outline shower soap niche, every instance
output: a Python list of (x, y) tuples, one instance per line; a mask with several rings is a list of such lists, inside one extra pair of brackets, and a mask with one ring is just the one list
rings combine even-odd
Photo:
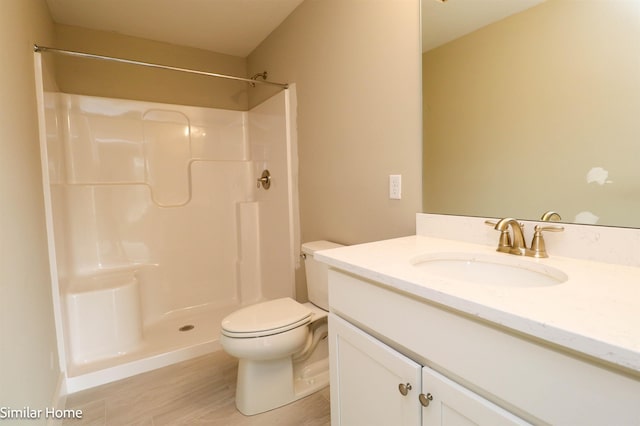
[(134, 270), (104, 273), (73, 279), (65, 296), (69, 345), (71, 358), (74, 364), (80, 365), (125, 354), (136, 348), (142, 340), (142, 327), (138, 281)]

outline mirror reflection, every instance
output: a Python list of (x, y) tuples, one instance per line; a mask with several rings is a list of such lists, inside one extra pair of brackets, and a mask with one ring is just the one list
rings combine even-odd
[(427, 38), (431, 20), (454, 23), (504, 5), (519, 3), (524, 10), (507, 10), (492, 23), (480, 22), (477, 29), (463, 29), (451, 39), (433, 43), (423, 42), (423, 104), (424, 124), (423, 171), (424, 211), (431, 213), (497, 217), (511, 216), (522, 219), (538, 219), (546, 210), (556, 210), (568, 222), (640, 228), (640, 2), (632, 0), (549, 0), (545, 1), (511, 0), (423, 0), (423, 27)]

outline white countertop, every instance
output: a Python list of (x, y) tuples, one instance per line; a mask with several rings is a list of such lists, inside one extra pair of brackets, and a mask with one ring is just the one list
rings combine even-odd
[(456, 310), (613, 364), (640, 374), (640, 268), (555, 256), (545, 259), (521, 258), (529, 261), (561, 269), (569, 278), (565, 283), (541, 287), (511, 287), (470, 283), (433, 277), (411, 264), (411, 260), (420, 255), (442, 252), (469, 252), (499, 256), (520, 257), (496, 252), (494, 247), (458, 241), (421, 236), (407, 237), (345, 247), (317, 252), (313, 257), (334, 267), (363, 277), (423, 299), (441, 304)]

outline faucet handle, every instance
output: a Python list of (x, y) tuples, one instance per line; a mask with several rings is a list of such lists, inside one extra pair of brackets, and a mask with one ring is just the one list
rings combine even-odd
[[(510, 236), (509, 230), (510, 229), (506, 228), (502, 230), (499, 238), (499, 242), (498, 246), (497, 251), (502, 252), (508, 253), (512, 248), (512, 244)], [(497, 225), (497, 221), (485, 220), (485, 224), (489, 226), (494, 227)]]
[(531, 251), (533, 252), (532, 256), (538, 258), (544, 258), (548, 257), (546, 250), (546, 245), (542, 233), (543, 231), (556, 232), (560, 232), (564, 231), (564, 227), (560, 226), (546, 226), (536, 225), (534, 228), (534, 235), (531, 244)]
[(550, 231), (551, 232), (560, 232), (564, 231), (564, 227), (555, 225), (547, 226), (536, 225), (534, 228), (534, 232)]

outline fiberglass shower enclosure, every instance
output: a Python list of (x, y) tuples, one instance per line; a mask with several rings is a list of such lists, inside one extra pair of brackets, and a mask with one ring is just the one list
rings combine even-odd
[[(42, 163), (55, 310), (62, 371), (66, 371), (68, 392), (72, 392), (217, 350), (221, 318), (241, 306), (294, 293), (294, 275), (299, 247), (296, 210), (294, 89), (286, 89), (247, 112), (75, 95), (43, 90), (40, 53), (36, 53), (39, 82)], [(273, 176), (269, 190), (257, 186), (257, 180), (266, 168)]]

